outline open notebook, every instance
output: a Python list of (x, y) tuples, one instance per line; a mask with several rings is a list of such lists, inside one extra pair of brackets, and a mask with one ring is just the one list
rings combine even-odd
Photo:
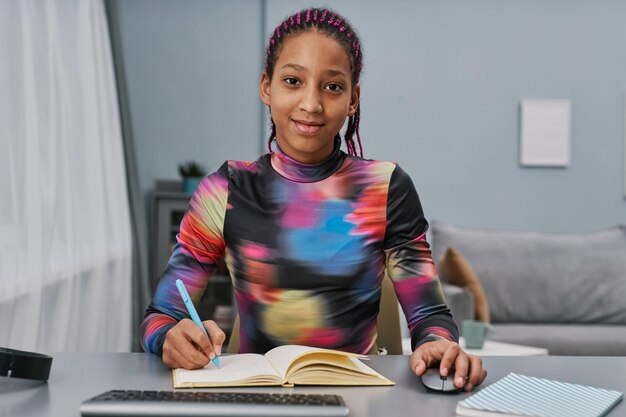
[(556, 381), (510, 373), (506, 376), (469, 397), (458, 402), (456, 412), (458, 416), (473, 417), (487, 417), (496, 416), (500, 417), (523, 416), (564, 417), (597, 417), (604, 416), (623, 399), (623, 393), (615, 391)]
[(240, 354), (220, 356), (221, 367), (219, 369), (210, 363), (203, 368), (195, 370), (173, 369), (174, 388), (181, 388), (244, 386), (276, 386), (313, 385), (394, 385), (394, 383), (361, 362), (368, 356), (333, 350), (296, 345), (287, 345), (272, 349), (264, 355), (256, 354)]

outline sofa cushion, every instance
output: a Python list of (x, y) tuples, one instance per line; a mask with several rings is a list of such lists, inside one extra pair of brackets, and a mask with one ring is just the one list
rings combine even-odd
[(553, 233), (483, 230), (464, 228), (448, 225), (434, 221), (432, 225), (433, 255), (436, 260), (450, 247), (457, 249), (465, 258), (480, 278), (489, 302), (492, 322), (543, 323), (591, 323), (626, 324), (626, 236), (622, 226), (600, 231), (581, 233)]
[(481, 321), (490, 322), (488, 301), (479, 279), (474, 272), (471, 267), (458, 251), (450, 247), (446, 251), (439, 261), (438, 266), (440, 277), (443, 281), (467, 289), (471, 295), (474, 302), (475, 308), (474, 317)]
[(494, 333), (488, 340), (547, 348), (550, 355), (599, 356), (626, 356), (626, 326), (616, 325), (587, 325), (565, 324), (499, 324), (494, 326)]
[[(443, 282), (442, 284), (442, 288), (445, 298), (446, 304), (450, 310), (457, 328), (460, 332), (462, 328), (462, 322), (465, 320), (475, 319), (474, 310), (474, 302), (473, 298), (467, 289), (463, 288)], [(408, 326), (406, 336), (408, 336)], [(401, 318), (405, 317), (402, 313)]]

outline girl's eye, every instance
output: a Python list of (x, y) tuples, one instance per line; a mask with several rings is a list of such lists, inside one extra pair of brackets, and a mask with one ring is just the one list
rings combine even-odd
[(342, 86), (339, 84), (335, 83), (331, 83), (327, 85), (327, 87), (330, 91), (337, 92), (341, 91), (342, 90)]
[(299, 80), (293, 77), (288, 77), (284, 79), (285, 83), (286, 83), (289, 85), (294, 86), (299, 84)]

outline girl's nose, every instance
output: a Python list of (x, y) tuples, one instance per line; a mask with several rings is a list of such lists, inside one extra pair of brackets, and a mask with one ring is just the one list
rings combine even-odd
[(318, 113), (322, 111), (322, 106), (320, 94), (317, 88), (308, 88), (303, 91), (303, 94), (300, 102), (299, 109), (306, 112), (311, 113)]

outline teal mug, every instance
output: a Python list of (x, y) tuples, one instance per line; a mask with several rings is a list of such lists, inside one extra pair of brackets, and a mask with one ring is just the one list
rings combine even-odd
[(465, 338), (465, 348), (472, 349), (481, 349), (486, 339), (493, 331), (493, 326), (486, 322), (474, 320), (464, 320), (462, 323), (461, 335)]
[(196, 189), (201, 182), (203, 178), (201, 177), (188, 177), (183, 179), (182, 187), (184, 192), (188, 194), (193, 194)]

